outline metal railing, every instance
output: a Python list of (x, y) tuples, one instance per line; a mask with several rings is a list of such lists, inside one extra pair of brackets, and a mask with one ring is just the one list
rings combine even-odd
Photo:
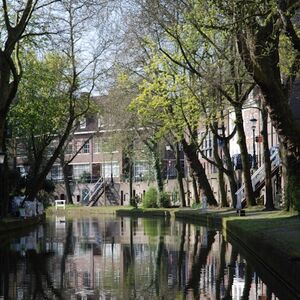
[[(255, 171), (251, 177), (252, 187), (255, 192), (257, 185), (264, 181), (265, 177), (265, 168), (264, 163), (263, 165)], [(279, 167), (280, 161), (279, 152), (277, 151), (273, 153), (270, 158), (271, 162), (271, 171), (273, 171), (278, 165)], [(237, 198), (237, 203), (241, 203), (241, 202), (245, 197), (245, 186), (244, 184), (237, 190), (236, 194)]]
[(104, 179), (101, 177), (100, 177), (95, 184), (91, 190), (89, 190), (89, 191), (84, 197), (82, 201), (83, 201), (84, 204), (88, 198), (90, 203), (90, 201), (97, 192), (101, 189), (104, 184)]

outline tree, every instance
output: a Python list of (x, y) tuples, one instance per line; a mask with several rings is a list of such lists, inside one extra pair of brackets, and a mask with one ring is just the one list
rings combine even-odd
[[(23, 67), (25, 71), (18, 96), (18, 100), (11, 110), (11, 122), (15, 135), (27, 149), (28, 161), (30, 165), (29, 173), (26, 191), (28, 197), (31, 189), (35, 189), (34, 193), (37, 193), (53, 164), (58, 157), (59, 152), (53, 156), (57, 146), (61, 143), (61, 148), (65, 143), (60, 141), (61, 136), (68, 135), (73, 127), (67, 127), (69, 115), (61, 112), (68, 112), (69, 107), (68, 92), (65, 88), (68, 83), (64, 73), (69, 66), (66, 57), (55, 54), (47, 54), (44, 59), (38, 59), (35, 54), (31, 53), (27, 55), (26, 63)], [(81, 105), (83, 109), (87, 109), (89, 103), (82, 101)], [(36, 181), (40, 184), (35, 187)], [(30, 199), (33, 199), (31, 195)]]
[[(93, 25), (93, 21), (100, 15), (96, 14), (104, 7), (105, 3), (100, 3), (97, 10), (94, 2), (87, 2), (80, 4), (75, 1), (68, 0), (58, 3), (59, 12), (55, 14), (57, 22), (54, 26), (63, 26), (63, 29), (52, 40), (53, 45), (57, 51), (60, 50), (68, 66), (62, 72), (61, 77), (65, 85), (63, 86), (59, 85), (55, 87), (59, 92), (63, 90), (62, 101), (65, 105), (65, 109), (61, 111), (61, 121), (63, 120), (59, 127), (54, 127), (56, 130), (56, 139), (51, 141), (48, 145), (52, 147), (52, 153), (39, 168), (31, 170), (26, 190), (26, 199), (34, 199), (44, 180), (67, 143), (69, 135), (78, 124), (80, 118), (84, 117), (91, 108), (91, 95), (95, 87), (95, 83), (98, 77), (102, 74), (104, 69), (99, 69), (98, 66), (100, 60), (110, 45), (111, 37), (100, 36), (96, 43), (98, 47), (95, 51), (87, 51), (83, 58), (81, 52), (83, 43), (82, 33)], [(46, 147), (43, 147), (39, 153), (39, 162), (45, 154)], [(88, 50), (88, 39), (85, 38), (85, 49)], [(93, 37), (89, 38), (95, 43)]]
[[(224, 20), (215, 8), (208, 12), (202, 8), (207, 7), (215, 7), (211, 2), (200, 1), (137, 1), (148, 16), (150, 22), (159, 28), (156, 33), (159, 50), (171, 61), (179, 67), (190, 72), (203, 81), (227, 100), (235, 112), (237, 132), (239, 137), (238, 141), (240, 148), (243, 166), (243, 170), (246, 198), (248, 205), (255, 205), (255, 200), (251, 182), (250, 168), (243, 124), (242, 109), (244, 103), (254, 86), (253, 81), (247, 72), (240, 58), (236, 46), (236, 38), (222, 28)], [(218, 27), (213, 25), (218, 23)], [(178, 51), (181, 53), (178, 57)]]
[[(44, 2), (39, 5), (37, 0), (29, 0), (8, 5), (7, 0), (2, 0), (1, 25), (2, 34), (0, 40), (1, 45), (0, 54), (0, 152), (6, 152), (6, 128), (7, 116), (11, 105), (17, 94), (22, 75), (22, 68), (19, 55), (20, 43), (26, 38), (43, 34), (46, 34), (45, 26), (37, 26), (34, 28), (31, 26), (33, 17), (38, 10), (48, 16), (49, 14), (45, 13), (55, 1)], [(0, 176), (0, 180), (1, 186), (0, 190), (1, 206), (2, 206), (1, 213), (2, 216), (6, 215), (8, 207), (7, 175), (7, 157), (4, 163), (4, 169)], [(46, 25), (45, 19), (40, 19), (39, 25)]]
[(198, 181), (199, 186), (205, 193), (211, 205), (217, 205), (216, 201), (206, 176), (205, 171), (198, 157), (198, 146), (197, 129), (201, 115), (202, 110), (197, 98), (190, 90), (188, 85), (193, 81), (187, 74), (178, 72), (176, 66), (169, 64), (166, 59), (156, 54), (154, 54), (145, 68), (144, 80), (140, 85), (140, 93), (136, 100), (131, 103), (131, 107), (135, 109), (138, 115), (145, 127), (149, 127), (156, 128), (156, 137), (162, 137), (171, 134), (177, 141), (181, 143), (190, 163), (194, 174)]
[[(297, 19), (295, 16), (300, 7), (298, 1), (271, 1), (266, 5), (262, 6), (260, 2), (256, 1), (243, 7), (243, 9), (234, 1), (232, 8), (238, 8), (235, 14), (232, 9), (226, 12), (237, 20), (236, 26), (232, 28), (232, 33), (236, 35), (238, 43), (238, 49), (247, 69), (261, 89), (264, 97), (264, 104), (267, 108), (273, 125), (283, 144), (287, 156), (286, 175), (286, 203), (288, 209), (299, 210), (300, 206), (299, 201), (300, 179), (299, 169), (300, 163), (300, 157), (299, 153), (300, 145), (300, 130), (291, 109), (289, 105), (289, 100), (295, 80), (298, 78), (300, 65), (300, 38), (297, 29)], [(290, 48), (289, 59), (280, 51), (284, 47)], [(261, 22), (263, 16), (264, 22)]]

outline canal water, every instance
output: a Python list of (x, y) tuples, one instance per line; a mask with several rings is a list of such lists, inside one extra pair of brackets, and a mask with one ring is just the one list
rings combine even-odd
[(162, 218), (121, 218), (104, 216), (100, 217), (66, 219), (62, 217), (54, 217), (25, 235), (10, 240), (0, 245), (0, 299), (159, 299), (291, 299), (277, 281), (271, 280), (251, 262), (247, 260), (241, 250), (225, 240), (221, 232), (216, 229)]

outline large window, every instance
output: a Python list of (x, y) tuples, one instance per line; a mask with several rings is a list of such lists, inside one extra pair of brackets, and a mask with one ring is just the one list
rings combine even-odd
[(97, 137), (95, 138), (94, 139), (94, 153), (100, 153), (101, 151), (101, 138)]
[(77, 164), (79, 165), (73, 165), (73, 175), (75, 179), (79, 179), (80, 178), (82, 174), (86, 173), (90, 173), (90, 165), (88, 164), (79, 164), (81, 165)]
[(148, 176), (149, 172), (149, 163), (146, 161), (139, 161), (134, 164), (134, 174), (135, 180), (139, 181), (144, 179)]
[(61, 166), (59, 165), (53, 165), (51, 169), (51, 180), (61, 180), (63, 179), (62, 170)]
[(103, 163), (102, 166), (102, 176), (105, 178), (110, 178), (112, 173), (113, 177), (119, 177), (119, 163), (114, 161), (115, 162)]
[(79, 151), (80, 148), (80, 153), (90, 153), (90, 141), (85, 142), (85, 140), (83, 139), (77, 139), (75, 142), (75, 147), (76, 151)]
[(98, 124), (98, 128), (100, 128), (104, 127), (104, 120), (103, 116), (102, 116), (98, 114), (97, 122)]
[(98, 137), (94, 139), (94, 152), (97, 153), (108, 153), (117, 152), (117, 148), (113, 140), (109, 138), (103, 137)]
[(81, 150), (82, 153), (90, 153), (90, 143), (88, 140), (83, 146), (83, 148)]
[(84, 117), (80, 119), (80, 129), (85, 129), (86, 127), (86, 117), (85, 119)]

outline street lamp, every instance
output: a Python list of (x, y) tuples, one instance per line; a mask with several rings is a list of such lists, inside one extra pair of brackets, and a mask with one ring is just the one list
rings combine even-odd
[(166, 145), (165, 150), (166, 148), (167, 156), (166, 154), (168, 161), (167, 159), (166, 172), (166, 180), (168, 184), (169, 174), (169, 169), (171, 165), (171, 159), (170, 161), (169, 151), (171, 151), (172, 150), (170, 145)]
[(114, 186), (113, 171), (113, 150), (111, 153), (111, 164), (110, 168), (111, 170), (110, 169), (111, 173), (111, 185)]
[(252, 125), (253, 139), (253, 153), (252, 168), (255, 169), (256, 169), (256, 159), (255, 142), (255, 131), (256, 127), (257, 119), (252, 116), (252, 119), (251, 117), (250, 121)]

